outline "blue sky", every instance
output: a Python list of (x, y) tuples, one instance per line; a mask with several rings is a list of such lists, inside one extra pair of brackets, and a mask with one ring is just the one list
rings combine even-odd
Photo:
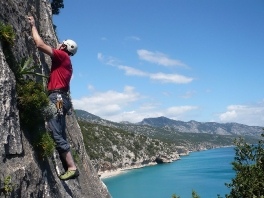
[(72, 59), (74, 71), (71, 83), (71, 95), (75, 109), (82, 109), (108, 120), (117, 122), (122, 121), (139, 122), (144, 118), (164, 116), (172, 119), (185, 121), (194, 120), (201, 122), (235, 122), (253, 126), (264, 126), (264, 0), (258, 0), (161, 0), (92, 0), (80, 1), (64, 0), (64, 6), (59, 15), (53, 17), (53, 21), (57, 28), (57, 34), (61, 42), (65, 39), (75, 40), (78, 45), (78, 52)]

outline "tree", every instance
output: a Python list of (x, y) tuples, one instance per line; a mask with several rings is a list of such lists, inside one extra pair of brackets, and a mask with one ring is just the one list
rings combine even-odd
[(197, 191), (192, 190), (192, 198), (200, 198), (200, 196), (195, 192)]
[[(195, 192), (197, 191), (192, 190), (192, 198), (200, 198), (200, 196)], [(180, 198), (180, 196), (177, 196), (175, 193), (174, 195), (173, 193), (172, 198)]]
[(65, 7), (64, 6), (63, 0), (51, 0), (51, 4), (52, 12), (53, 15), (58, 15), (60, 13), (60, 9)]
[[(229, 184), (224, 184), (229, 188), (231, 188), (230, 194), (225, 196), (228, 198), (237, 198), (246, 197), (250, 198), (259, 197), (257, 198), (263, 197), (264, 193), (264, 141), (261, 139), (257, 145), (250, 145), (245, 142), (241, 137), (239, 140), (235, 140), (236, 147), (235, 148), (235, 155), (234, 162), (232, 162), (233, 168), (236, 172), (236, 177), (231, 180), (233, 181)], [(260, 136), (264, 137), (264, 133)]]
[(174, 195), (173, 193), (172, 198), (180, 198), (180, 196), (177, 196), (175, 193)]

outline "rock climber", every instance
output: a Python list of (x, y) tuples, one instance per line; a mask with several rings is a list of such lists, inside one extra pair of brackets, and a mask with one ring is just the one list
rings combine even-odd
[(31, 26), (32, 36), (36, 46), (38, 50), (50, 56), (52, 60), (50, 75), (47, 89), (48, 89), (50, 104), (54, 105), (57, 109), (57, 113), (48, 120), (48, 128), (56, 144), (56, 148), (60, 156), (65, 172), (58, 177), (62, 180), (74, 179), (79, 176), (79, 172), (74, 162), (70, 149), (70, 145), (67, 140), (65, 128), (66, 128), (65, 115), (70, 109), (72, 105), (68, 94), (70, 81), (72, 74), (72, 66), (71, 62), (70, 57), (76, 54), (78, 47), (74, 41), (70, 40), (66, 40), (59, 44), (56, 49), (53, 48), (45, 43), (40, 36), (36, 27), (34, 18), (29, 15), (28, 19)]

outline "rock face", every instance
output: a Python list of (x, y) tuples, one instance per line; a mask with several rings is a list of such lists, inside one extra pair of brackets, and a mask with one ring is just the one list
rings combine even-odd
[[(3, 182), (7, 176), (11, 176), (10, 182), (13, 186), (10, 197), (39, 197), (52, 198), (56, 197), (61, 198), (71, 197), (82, 198), (105, 198), (111, 197), (106, 187), (100, 179), (90, 161), (89, 157), (85, 151), (82, 134), (74, 115), (67, 116), (67, 134), (72, 147), (76, 152), (79, 157), (79, 161), (77, 165), (80, 172), (78, 179), (66, 181), (60, 181), (57, 175), (61, 173), (63, 169), (57, 153), (55, 152), (52, 159), (44, 160), (40, 160), (29, 140), (28, 132), (20, 130), (19, 115), (16, 102), (15, 77), (6, 61), (6, 57), (3, 53), (4, 49), (0, 40), (0, 136), (0, 150), (1, 154), (0, 167), (0, 179), (1, 183), (0, 190), (0, 197), (5, 197), (3, 190), (4, 185)], [(41, 36), (46, 43), (54, 47), (57, 45), (58, 41), (53, 29), (51, 9), (49, 0), (0, 0), (0, 23), (11, 24), (16, 34), (15, 43), (12, 52), (17, 62), (20, 62), (23, 57), (33, 57), (34, 65), (41, 65), (38, 72), (42, 72), (48, 75), (50, 63), (50, 58), (41, 53), (39, 53), (35, 47), (34, 43), (30, 37), (31, 33), (29, 24), (26, 16), (31, 15), (35, 17), (37, 27)], [(34, 79), (39, 81), (42, 79)]]
[(143, 135), (131, 133), (114, 127), (105, 126), (80, 120), (78, 116), (80, 128), (81, 127), (87, 152), (91, 157), (92, 162), (99, 174), (102, 174), (106, 172), (119, 170), (122, 169), (127, 169), (138, 168), (146, 166), (153, 165), (160, 163), (169, 163), (174, 161), (179, 160), (181, 155), (188, 155), (189, 151), (185, 147), (181, 146), (177, 146), (173, 143), (165, 142), (157, 139), (153, 139)]

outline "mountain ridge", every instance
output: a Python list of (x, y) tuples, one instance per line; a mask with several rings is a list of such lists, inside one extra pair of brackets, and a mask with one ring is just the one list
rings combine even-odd
[[(103, 119), (97, 116), (82, 110), (75, 110), (76, 116), (83, 135), (86, 150), (90, 157), (94, 166), (100, 175), (108, 171), (123, 169), (127, 169), (143, 167), (147, 165), (153, 165), (158, 163), (171, 162), (180, 159), (180, 155), (187, 155), (191, 152), (234, 145), (234, 139), (239, 137), (234, 135), (223, 135), (200, 133), (185, 133), (179, 132), (163, 123), (156, 120), (144, 120), (161, 127), (152, 126), (148, 124), (134, 124), (126, 122), (117, 123)], [(252, 143), (257, 143), (256, 139), (244, 137), (247, 142)], [(172, 121), (166, 118), (161, 118), (164, 120), (170, 122)], [(197, 121), (191, 121), (194, 123), (199, 124)]]
[(211, 134), (228, 135), (243, 135), (259, 137), (262, 132), (262, 127), (258, 126), (250, 126), (243, 124), (232, 122), (228, 123), (206, 122), (200, 122), (193, 120), (186, 122), (177, 120), (173, 120), (165, 117), (159, 117), (155, 118), (146, 118), (142, 121), (136, 124), (144, 125), (148, 125), (163, 128), (172, 128), (180, 132), (197, 133), (207, 133)]
[(145, 118), (140, 122), (135, 123), (131, 123), (126, 121), (123, 121), (119, 123), (106, 120), (99, 117), (83, 110), (75, 110), (77, 117), (81, 118), (81, 119), (100, 124), (114, 126), (130, 131), (129, 128), (140, 126), (145, 126), (156, 127), (161, 129), (165, 131), (177, 133), (177, 132), (186, 133), (203, 133), (221, 135), (238, 135), (245, 136), (260, 137), (263, 127), (257, 126), (250, 126), (233, 122), (228, 123), (206, 122), (200, 122), (193, 120), (186, 122), (183, 121), (170, 119), (163, 116), (155, 118)]

